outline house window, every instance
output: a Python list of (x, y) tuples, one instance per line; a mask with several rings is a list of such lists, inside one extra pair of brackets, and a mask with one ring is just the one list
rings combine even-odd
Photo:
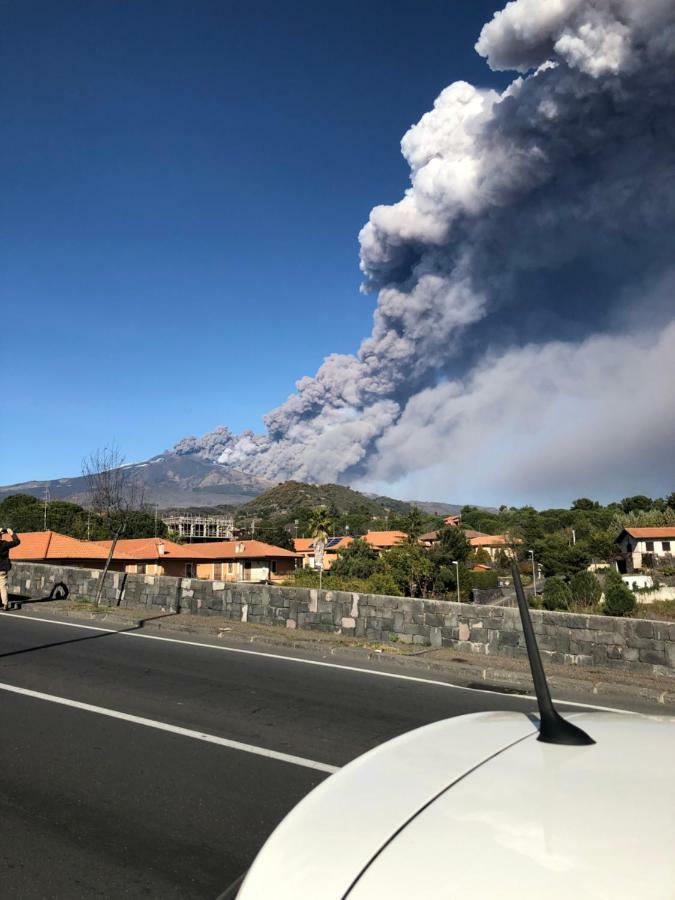
[(271, 574), (276, 574), (277, 572), (277, 561), (275, 560), (270, 560), (269, 563), (269, 570)]
[(652, 541), (647, 541), (646, 540), (645, 545), (646, 552), (653, 552), (654, 550), (654, 542)]
[(668, 539), (668, 541), (662, 541), (662, 551), (665, 553), (669, 553), (671, 550), (671, 543)]
[(228, 562), (227, 565), (227, 572), (229, 575), (233, 574), (234, 570), (234, 563), (232, 562)]
[(221, 580), (223, 575), (223, 562), (219, 562), (214, 564), (213, 571), (213, 576), (215, 580)]
[(186, 563), (185, 568), (185, 576), (188, 578), (193, 578), (195, 575), (195, 568), (194, 563)]
[(145, 574), (147, 569), (146, 564), (137, 564), (136, 569), (136, 573), (139, 574)]

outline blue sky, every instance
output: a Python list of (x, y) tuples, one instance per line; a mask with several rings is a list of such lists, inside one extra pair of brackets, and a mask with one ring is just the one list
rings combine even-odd
[(232, 4), (223, 2), (24, 2), (6, 3), (1, 23), (2, 199), (1, 207), (3, 347), (2, 483), (79, 474), (82, 456), (113, 439), (130, 461), (158, 453), (188, 433), (199, 434), (219, 424), (261, 430), (261, 416), (289, 396), (297, 378), (314, 372), (327, 352), (353, 352), (369, 331), (375, 297), (360, 295), (357, 234), (373, 205), (398, 200), (409, 175), (400, 153), (399, 139), (452, 80), (502, 85), (471, 47), (498, 2), (353, 2)]

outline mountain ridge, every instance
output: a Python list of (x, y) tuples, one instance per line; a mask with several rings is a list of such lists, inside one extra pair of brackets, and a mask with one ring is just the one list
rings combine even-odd
[[(461, 505), (435, 501), (399, 500), (381, 495), (360, 492), (346, 485), (329, 484), (321, 485), (292, 481), (276, 482), (246, 473), (196, 454), (176, 453), (171, 450), (137, 463), (125, 464), (123, 468), (141, 485), (145, 505), (157, 505), (161, 510), (200, 509), (204, 515), (211, 508), (237, 509), (248, 515), (259, 515), (265, 507), (270, 515), (285, 509), (284, 497), (291, 503), (291, 508), (335, 504), (345, 513), (366, 506), (373, 514), (391, 513), (405, 515), (414, 505), (427, 514), (454, 515), (460, 511)], [(44, 499), (47, 489), (51, 500), (65, 500), (86, 505), (88, 492), (86, 476), (80, 475), (53, 479), (35, 480), (0, 486), (0, 500), (12, 494), (22, 493)], [(266, 496), (262, 503), (257, 502), (260, 496)]]

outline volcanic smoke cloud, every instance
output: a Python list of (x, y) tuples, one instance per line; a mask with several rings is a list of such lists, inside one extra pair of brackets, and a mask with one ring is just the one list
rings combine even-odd
[(672, 258), (675, 211), (675, 3), (666, 0), (514, 0), (484, 26), (475, 48), (492, 69), (520, 72), (503, 93), (453, 82), (402, 139), (402, 152), (411, 169), (411, 184), (398, 204), (375, 207), (360, 235), (364, 289), (379, 293), (372, 332), (354, 356), (331, 354), (314, 377), (302, 377), (293, 396), (266, 416), (267, 435), (232, 435), (226, 428), (178, 443), (177, 452), (196, 453), (269, 478), (345, 482), (446, 494), (471, 491), (494, 497), (569, 497), (567, 490), (590, 493), (673, 488), (675, 433), (675, 262)]

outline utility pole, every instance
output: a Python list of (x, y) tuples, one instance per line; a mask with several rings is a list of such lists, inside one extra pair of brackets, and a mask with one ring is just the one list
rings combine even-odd
[(533, 584), (533, 590), (535, 597), (537, 593), (536, 574), (536, 569), (534, 555), (534, 550), (528, 550), (528, 553), (531, 557), (532, 566)]
[(158, 535), (158, 503), (155, 503), (154, 527), (154, 533), (155, 539)]
[(43, 530), (46, 532), (47, 528), (48, 504), (50, 499), (50, 494), (49, 487), (47, 486), (45, 487), (44, 502)]
[(452, 561), (452, 562), (456, 569), (456, 580), (457, 598), (457, 602), (460, 603), (460, 584), (459, 569), (459, 565), (458, 561)]

